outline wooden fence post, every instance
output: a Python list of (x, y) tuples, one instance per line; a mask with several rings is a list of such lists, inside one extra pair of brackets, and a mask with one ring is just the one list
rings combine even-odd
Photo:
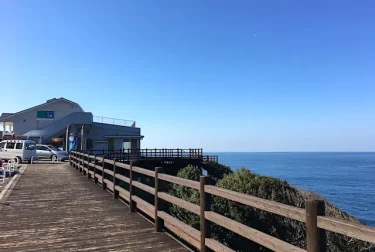
[(75, 155), (76, 159), (75, 160), (75, 167), (77, 171), (79, 168), (80, 160), (79, 159), (79, 155), (76, 151)]
[(94, 182), (95, 184), (98, 183), (98, 180), (96, 176), (96, 170), (97, 158), (96, 160), (97, 156), (98, 155), (95, 155), (94, 166)]
[(81, 173), (83, 170), (83, 154), (84, 153), (80, 152), (80, 163), (79, 161), (80, 165), (79, 170)]
[(209, 211), (211, 206), (211, 204), (210, 195), (205, 192), (205, 186), (207, 183), (207, 177), (205, 176), (200, 176), (200, 220), (201, 246), (200, 251), (209, 251), (205, 243), (205, 239), (210, 237), (211, 236), (210, 231), (208, 224), (208, 222), (205, 217), (205, 211)]
[(119, 196), (119, 192), (120, 191), (116, 190), (116, 159), (114, 159), (113, 170), (113, 197), (114, 199), (118, 199)]
[(90, 158), (88, 155), (88, 163), (87, 170), (88, 168), (87, 176), (89, 180), (91, 179), (90, 168)]
[(107, 186), (105, 182), (104, 183), (105, 171), (105, 158), (103, 155), (102, 166), (102, 189), (105, 190), (107, 189)]
[(137, 207), (136, 204), (136, 203), (132, 198), (134, 194), (135, 193), (134, 188), (132, 184), (133, 178), (133, 162), (130, 162), (129, 179), (129, 204), (130, 212), (135, 212)]
[(317, 227), (317, 216), (325, 216), (325, 204), (323, 200), (307, 200), (306, 203), (306, 224), (307, 246), (307, 252), (326, 252), (326, 231)]
[(155, 170), (155, 198), (154, 202), (155, 210), (154, 216), (155, 224), (155, 232), (161, 232), (164, 227), (164, 220), (159, 217), (158, 216), (158, 211), (162, 211), (163, 209), (163, 205), (162, 207), (163, 202), (159, 199), (158, 194), (159, 191), (162, 191), (162, 187), (161, 182), (158, 178), (158, 174), (162, 172), (162, 167), (156, 167)]
[[(82, 170), (83, 175), (87, 175), (86, 174), (85, 168), (89, 169), (88, 168), (88, 165), (86, 168), (85, 165), (85, 160), (86, 162), (85, 157), (84, 155), (83, 157), (83, 172)], [(86, 153), (82, 154), (85, 155), (85, 154)]]

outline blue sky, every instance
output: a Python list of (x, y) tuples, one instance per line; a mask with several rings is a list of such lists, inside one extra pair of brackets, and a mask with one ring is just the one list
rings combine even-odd
[(200, 147), (207, 151), (375, 151), (375, 32), (374, 1), (173, 1), (37, 1), (1, 0), (0, 5), (0, 75), (1, 97), (0, 112), (14, 112), (39, 104), (52, 97), (64, 97), (77, 102), (86, 110), (96, 115), (135, 120), (145, 136), (141, 147), (187, 148)]

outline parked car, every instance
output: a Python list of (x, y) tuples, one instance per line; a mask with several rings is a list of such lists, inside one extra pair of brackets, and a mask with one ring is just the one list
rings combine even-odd
[(42, 159), (48, 159), (54, 161), (60, 160), (62, 161), (69, 160), (69, 155), (67, 152), (63, 151), (62, 151), (51, 145), (47, 145), (37, 144), (36, 147), (36, 152), (39, 160)]
[(19, 164), (20, 163), (24, 161), (28, 161), (30, 163), (33, 158), (36, 159), (37, 155), (35, 147), (36, 146), (34, 141), (28, 140), (5, 140), (0, 142), (0, 159), (9, 160), (17, 160)]

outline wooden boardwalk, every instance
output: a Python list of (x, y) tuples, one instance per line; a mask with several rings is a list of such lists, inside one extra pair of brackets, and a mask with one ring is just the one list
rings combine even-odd
[(165, 233), (155, 233), (153, 224), (135, 213), (129, 213), (128, 207), (118, 200), (114, 200), (107, 192), (84, 176), (79, 176), (76, 170), (71, 168), (68, 164), (39, 164), (28, 166), (22, 175), (5, 203), (0, 209), (0, 251), (132, 251), (188, 251), (183, 246)]

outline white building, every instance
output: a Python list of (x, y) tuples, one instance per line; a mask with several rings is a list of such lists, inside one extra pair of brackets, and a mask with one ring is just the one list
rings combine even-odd
[(0, 137), (21, 137), (31, 139), (40, 143), (64, 146), (64, 150), (68, 149), (69, 138), (76, 140), (76, 149), (81, 150), (86, 150), (90, 149), (97, 150), (119, 150), (123, 148), (140, 149), (141, 132), (140, 128), (135, 127), (135, 122), (126, 120), (101, 117), (94, 117), (92, 113), (84, 111), (79, 104), (64, 98), (53, 98), (42, 104), (14, 113), (2, 113), (0, 116), (0, 129), (2, 129)]

